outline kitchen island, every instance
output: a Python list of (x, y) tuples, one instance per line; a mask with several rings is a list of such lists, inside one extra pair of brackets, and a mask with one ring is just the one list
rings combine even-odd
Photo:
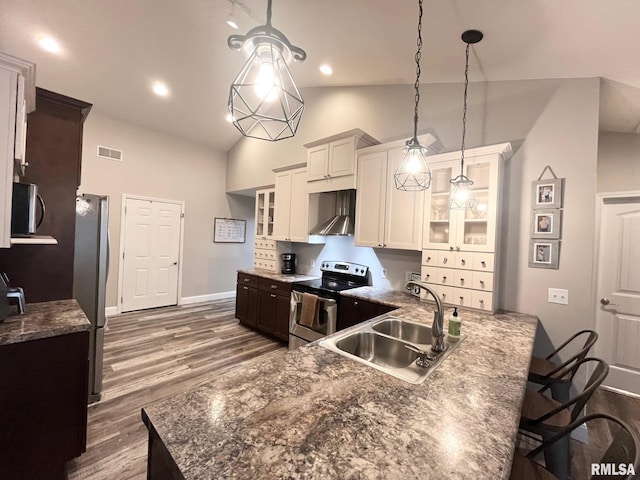
[[(276, 352), (230, 372), (192, 391), (143, 408), (142, 417), (150, 432), (149, 478), (219, 479), (224, 478), (276, 479), (281, 478), (326, 479), (494, 479), (508, 478), (537, 322), (534, 316), (508, 312), (491, 315), (462, 310), (464, 341), (421, 385), (409, 384), (314, 344), (286, 353)], [(400, 308), (380, 317), (403, 317), (431, 324), (434, 306), (404, 293), (361, 287), (342, 294)]]

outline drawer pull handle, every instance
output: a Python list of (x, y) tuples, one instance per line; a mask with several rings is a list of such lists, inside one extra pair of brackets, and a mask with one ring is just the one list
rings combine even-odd
[(443, 282), (446, 282), (447, 277), (445, 276), (443, 276)]
[(485, 287), (485, 283), (482, 279), (480, 282), (481, 287), (483, 288)]
[(481, 263), (482, 267), (486, 268), (486, 263), (485, 261), (481, 261)]
[(246, 290), (250, 289), (246, 286), (243, 286), (244, 291), (245, 290)]
[(463, 285), (464, 285), (464, 278), (461, 278), (460, 280), (460, 284)]
[(480, 299), (479, 302), (480, 304), (484, 304), (484, 300), (482, 299)]
[(442, 295), (443, 300), (444, 299), (446, 298), (446, 294), (444, 292)]
[(273, 298), (276, 298), (276, 295), (275, 294), (271, 294), (269, 295)]
[(270, 288), (272, 289), (276, 289), (279, 287), (276, 285), (271, 285)]
[(358, 302), (356, 301), (353, 302), (354, 305), (358, 305)]
[(464, 259), (461, 259), (461, 265), (464, 266), (465, 266), (466, 262)]
[(446, 258), (445, 256), (443, 259), (443, 264), (446, 264), (448, 260), (447, 256)]
[(244, 282), (249, 282), (250, 280), (251, 279), (245, 278), (244, 277)]

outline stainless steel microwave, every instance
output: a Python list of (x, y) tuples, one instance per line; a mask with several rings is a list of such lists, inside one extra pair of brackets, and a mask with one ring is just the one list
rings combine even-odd
[[(13, 185), (12, 206), (11, 223), (11, 235), (28, 235), (35, 234), (37, 229), (44, 219), (45, 207), (43, 200), (38, 194), (38, 190), (35, 184), (20, 183), (14, 182)], [(37, 204), (40, 204), (41, 210), (39, 219), (37, 219)]]

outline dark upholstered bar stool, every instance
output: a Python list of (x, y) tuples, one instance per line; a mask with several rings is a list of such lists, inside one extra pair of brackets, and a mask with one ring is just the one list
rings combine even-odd
[[(555, 436), (527, 454), (526, 456), (518, 451), (515, 452), (511, 473), (510, 480), (557, 480), (556, 476), (539, 464), (534, 461), (535, 457), (546, 450), (553, 447), (555, 443), (565, 438), (570, 438), (571, 432), (581, 425), (593, 420), (604, 419), (620, 426), (619, 427), (611, 442), (598, 463), (603, 464), (625, 465), (627, 471), (629, 465), (633, 465), (636, 473), (640, 472), (640, 440), (636, 432), (630, 428), (627, 424), (616, 418), (605, 414), (594, 414), (583, 417), (572, 423)], [(636, 478), (632, 472), (625, 476), (619, 475), (614, 477), (622, 480)], [(592, 475), (592, 479), (604, 477), (600, 475)]]
[[(552, 397), (561, 403), (565, 403), (569, 400), (570, 390), (576, 370), (572, 368), (575, 364), (585, 358), (589, 351), (596, 342), (598, 335), (595, 331), (589, 330), (582, 330), (571, 337), (567, 340), (559, 347), (544, 358), (533, 356), (531, 360), (528, 380), (532, 382), (544, 385), (549, 383), (551, 379), (555, 380), (551, 386)], [(580, 350), (567, 360), (561, 363), (557, 363), (551, 360), (556, 355), (562, 351), (566, 347), (575, 342), (579, 342), (581, 339), (585, 339), (584, 344)]]
[[(583, 391), (566, 402), (561, 403), (545, 395), (544, 392), (551, 387), (552, 379), (538, 391), (526, 390), (520, 420), (520, 429), (541, 436), (544, 442), (548, 442), (564, 430), (578, 418), (590, 397), (607, 376), (609, 368), (604, 361), (594, 358), (585, 358), (574, 364), (570, 373), (572, 378), (581, 367), (589, 367), (593, 371)], [(570, 452), (569, 435), (555, 441), (553, 445), (545, 450), (545, 461), (548, 470), (552, 472), (561, 480), (569, 480)]]

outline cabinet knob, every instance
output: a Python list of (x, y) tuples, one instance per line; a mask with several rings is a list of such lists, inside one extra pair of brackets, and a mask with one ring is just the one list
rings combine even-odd
[(485, 283), (482, 279), (480, 282), (481, 287), (483, 288), (485, 287)]
[(427, 261), (428, 263), (431, 259), (431, 257), (427, 257)]
[(429, 279), (430, 275), (431, 274), (427, 274), (425, 277), (425, 279)]
[(442, 295), (443, 300), (444, 299), (446, 298), (446, 294), (444, 292)]
[(443, 282), (446, 282), (447, 277), (445, 276), (443, 276)]
[(246, 286), (243, 286), (244, 291), (245, 290), (246, 290), (250, 289)]
[(448, 262), (448, 258), (446, 257), (444, 257), (443, 262), (443, 264), (446, 264)]
[(479, 302), (482, 306), (484, 304), (484, 300), (482, 299), (480, 299)]
[(449, 247), (452, 252), (454, 249), (454, 248), (455, 247), (451, 246)]
[(355, 301), (354, 300), (353, 305), (358, 305), (358, 303), (359, 302)]
[(458, 246), (456, 246), (456, 251), (460, 251), (460, 247)]
[(482, 268), (483, 267), (487, 268), (486, 267), (486, 263), (485, 261), (481, 261)]
[(464, 285), (464, 280), (462, 277), (460, 280), (460, 284), (463, 285)]
[(269, 295), (273, 298), (276, 298), (276, 295), (275, 294), (271, 294)]
[(250, 280), (251, 279), (245, 278), (244, 277), (244, 282), (249, 282)]
[(466, 263), (465, 259), (461, 259), (461, 265), (464, 266), (465, 266)]

